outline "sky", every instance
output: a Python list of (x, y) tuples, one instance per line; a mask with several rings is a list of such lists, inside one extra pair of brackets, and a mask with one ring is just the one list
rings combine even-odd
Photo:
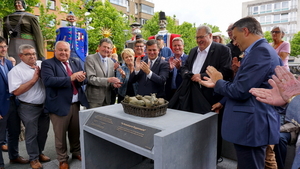
[(164, 0), (152, 0), (155, 5), (154, 12), (164, 11), (167, 16), (171, 16), (176, 15), (176, 17), (179, 21), (179, 24), (181, 24), (185, 21), (191, 23), (195, 23), (196, 27), (204, 23), (219, 27), (223, 35), (228, 36), (226, 31), (230, 23), (233, 23), (238, 20), (242, 17), (242, 2), (252, 1), (250, 0), (192, 0), (174, 0), (170, 1)]

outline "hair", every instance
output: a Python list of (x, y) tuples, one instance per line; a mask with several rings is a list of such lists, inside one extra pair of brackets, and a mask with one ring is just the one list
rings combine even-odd
[(277, 28), (281, 31), (282, 35), (281, 38), (283, 38), (285, 34), (285, 30), (286, 31), (284, 27), (280, 26), (274, 26), (272, 29), (272, 31)]
[(212, 32), (211, 28), (209, 26), (205, 25), (201, 25), (197, 27), (196, 32), (197, 32), (202, 29), (206, 29), (205, 30), (207, 34), (211, 34)]
[(260, 23), (254, 18), (252, 17), (245, 17), (235, 22), (232, 27), (232, 31), (235, 27), (236, 28), (240, 31), (242, 31), (242, 28), (246, 28), (248, 29), (250, 33), (260, 36), (263, 36), (263, 34)]
[(181, 37), (177, 37), (173, 39), (172, 42), (173, 43), (175, 41), (181, 41), (184, 46), (184, 41)]
[(6, 39), (4, 37), (0, 36), (0, 43), (4, 43), (2, 42), (6, 43)]
[(145, 44), (143, 39), (139, 39), (135, 41), (134, 46), (136, 46), (136, 44), (141, 43)]
[(123, 61), (124, 59), (124, 54), (126, 54), (130, 55), (134, 57), (135, 53), (134, 52), (131, 48), (126, 48), (122, 51), (121, 56)]
[(68, 42), (64, 41), (57, 41), (55, 45), (55, 49), (56, 49), (59, 43), (65, 43), (70, 49), (70, 44)]
[(112, 55), (111, 53), (111, 58), (115, 58), (118, 59), (118, 54), (117, 53), (113, 53)]
[(111, 39), (107, 38), (104, 38), (100, 40), (99, 45), (100, 46), (105, 42), (111, 44), (111, 45), (113, 49), (113, 41), (112, 43)]
[(156, 44), (158, 48), (159, 46), (159, 44), (157, 40), (151, 39), (152, 40), (148, 40), (146, 43), (146, 46), (151, 46), (155, 44)]
[(36, 49), (31, 45), (27, 44), (23, 44), (19, 46), (19, 53), (23, 53), (23, 50), (28, 49)]

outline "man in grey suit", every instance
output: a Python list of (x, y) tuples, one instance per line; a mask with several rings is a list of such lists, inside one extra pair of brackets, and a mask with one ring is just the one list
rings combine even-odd
[(114, 68), (114, 62), (108, 57), (112, 50), (113, 45), (112, 41), (108, 38), (104, 38), (100, 40), (98, 48), (98, 52), (94, 54), (87, 56), (85, 64), (85, 68), (87, 75), (88, 83), (86, 87), (86, 93), (89, 104), (91, 108), (99, 107), (102, 106), (109, 105), (111, 101), (111, 92), (113, 88), (118, 88), (122, 85), (119, 79), (115, 77)]

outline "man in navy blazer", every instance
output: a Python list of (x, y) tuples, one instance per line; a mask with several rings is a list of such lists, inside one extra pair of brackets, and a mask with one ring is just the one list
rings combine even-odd
[(146, 44), (146, 52), (148, 57), (143, 61), (141, 61), (141, 56), (136, 59), (135, 71), (130, 74), (129, 80), (133, 83), (138, 82), (139, 84), (137, 94), (142, 95), (149, 95), (152, 93), (156, 93), (157, 98), (163, 98), (165, 97), (165, 93), (164, 89), (165, 87), (165, 83), (168, 77), (169, 73), (169, 64), (165, 61), (158, 57), (159, 50), (158, 43), (157, 41), (152, 39), (153, 40), (148, 40)]
[[(0, 36), (0, 87), (0, 125), (0, 143), (3, 143), (6, 138), (6, 128), (9, 134), (8, 137), (8, 152), (11, 163), (20, 163), (24, 164), (29, 163), (29, 161), (20, 156), (18, 150), (18, 145), (20, 130), (20, 119), (17, 112), (17, 108), (15, 100), (15, 96), (9, 93), (8, 85), (8, 81), (7, 74), (11, 70), (13, 66), (11, 62), (7, 59), (4, 58), (7, 54), (7, 49), (8, 47), (6, 43), (6, 39)], [(2, 153), (2, 149), (0, 149), (0, 169), (4, 167), (4, 163)]]
[(221, 73), (217, 71), (214, 67), (209, 66), (206, 71), (210, 78), (206, 81), (200, 80), (201, 84), (211, 87), (214, 87), (214, 91), (228, 98), (223, 115), (222, 130), (222, 138), (233, 143), (237, 154), (238, 164), (238, 168), (245, 169), (263, 169), (265, 165), (265, 154), (267, 145), (275, 144), (278, 143), (279, 137), (279, 129), (280, 123), (278, 114), (274, 107), (258, 101), (248, 92), (252, 88), (271, 88), (267, 81), (274, 73), (275, 66), (282, 64), (281, 60), (276, 53), (274, 49), (270, 46), (266, 40), (262, 38), (263, 34), (260, 24), (255, 18), (250, 17), (246, 17), (235, 22), (232, 28), (233, 38), (240, 50), (245, 53), (244, 57), (241, 61), (241, 65), (233, 81), (231, 82), (223, 80)]
[(70, 149), (73, 158), (81, 160), (80, 144), (79, 139), (80, 132), (79, 129), (79, 112), (80, 104), (88, 108), (88, 103), (84, 92), (81, 87), (86, 83), (86, 74), (83, 70), (78, 60), (70, 57), (70, 44), (64, 41), (58, 41), (55, 46), (55, 57), (42, 62), (41, 70), (41, 74), (46, 90), (45, 110), (50, 113), (49, 115), (52, 123), (55, 136), (55, 142), (58, 162), (60, 162), (60, 168), (68, 168), (68, 159), (66, 137), (67, 131), (70, 144)]

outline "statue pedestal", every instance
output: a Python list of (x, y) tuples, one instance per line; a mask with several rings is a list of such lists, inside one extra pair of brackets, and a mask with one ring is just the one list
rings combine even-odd
[(204, 115), (175, 110), (171, 109), (167, 109), (166, 115), (153, 118), (138, 117), (124, 113), (121, 103), (113, 105), (80, 111), (80, 122), (82, 162), (82, 168), (90, 169), (95, 168), (99, 169), (104, 168), (120, 168), (124, 169), (134, 167), (143, 161), (143, 156), (154, 160), (154, 169), (180, 168), (190, 169), (199, 168), (207, 168), (211, 169), (216, 168), (217, 136), (217, 114), (212, 112)]

